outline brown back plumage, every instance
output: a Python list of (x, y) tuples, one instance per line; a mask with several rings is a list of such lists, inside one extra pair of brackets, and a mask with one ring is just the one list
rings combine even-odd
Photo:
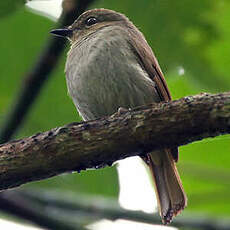
[[(175, 164), (178, 160), (178, 148), (172, 148), (153, 152), (148, 154), (146, 162), (150, 168), (154, 181), (155, 188), (157, 195), (160, 213), (162, 218), (162, 222), (166, 224), (171, 222), (173, 216), (175, 216), (183, 210), (187, 203), (187, 199), (183, 189), (181, 181)], [(156, 58), (152, 50), (139, 30), (130, 22), (128, 31), (130, 35), (130, 45), (136, 55), (139, 62), (142, 67), (148, 74), (151, 79), (155, 82), (157, 91), (161, 100), (167, 102), (171, 100), (171, 96), (167, 85), (160, 67)]]

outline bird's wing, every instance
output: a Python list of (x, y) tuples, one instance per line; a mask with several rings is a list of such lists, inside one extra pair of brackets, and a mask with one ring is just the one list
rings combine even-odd
[[(171, 96), (169, 90), (162, 72), (157, 60), (152, 50), (146, 41), (143, 35), (137, 30), (133, 28), (129, 30), (129, 40), (130, 46), (133, 51), (136, 55), (139, 63), (142, 67), (148, 74), (150, 78), (154, 81), (156, 85), (156, 89), (159, 95), (161, 101), (171, 101)], [(176, 162), (178, 161), (178, 149), (176, 146), (175, 148), (171, 148), (170, 151), (173, 157)]]

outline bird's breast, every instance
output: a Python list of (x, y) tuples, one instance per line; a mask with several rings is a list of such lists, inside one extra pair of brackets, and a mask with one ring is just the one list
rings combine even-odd
[(137, 59), (128, 42), (128, 38), (123, 30), (119, 28), (108, 28), (95, 33), (73, 45), (68, 55), (66, 66), (66, 75), (68, 92), (72, 98), (77, 109), (82, 116), (84, 120), (96, 119), (103, 116), (110, 115), (117, 111), (120, 107), (131, 108), (153, 102), (159, 100), (156, 91), (154, 82), (149, 78), (147, 74), (138, 63)]

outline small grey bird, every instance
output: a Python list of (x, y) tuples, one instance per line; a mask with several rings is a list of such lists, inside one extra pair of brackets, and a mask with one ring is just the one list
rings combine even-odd
[[(65, 71), (68, 90), (79, 113), (84, 120), (88, 120), (95, 119), (115, 113), (120, 108), (131, 108), (156, 102), (167, 101), (171, 100), (170, 93), (157, 60), (152, 50), (142, 34), (125, 15), (106, 9), (93, 9), (86, 12), (79, 16), (75, 22), (67, 28), (63, 29), (58, 29), (50, 32), (56, 35), (67, 37), (71, 43), (71, 48), (68, 54)], [(152, 152), (148, 154), (145, 160), (151, 171), (155, 184), (155, 188), (158, 200), (160, 214), (164, 225), (168, 223), (186, 206), (187, 200), (175, 163), (178, 159), (178, 148), (171, 148)]]

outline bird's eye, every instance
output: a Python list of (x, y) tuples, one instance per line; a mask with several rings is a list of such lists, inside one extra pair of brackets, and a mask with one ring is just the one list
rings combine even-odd
[(98, 22), (96, 18), (95, 17), (91, 17), (87, 19), (85, 23), (86, 23), (87, 26), (90, 26), (97, 23)]

